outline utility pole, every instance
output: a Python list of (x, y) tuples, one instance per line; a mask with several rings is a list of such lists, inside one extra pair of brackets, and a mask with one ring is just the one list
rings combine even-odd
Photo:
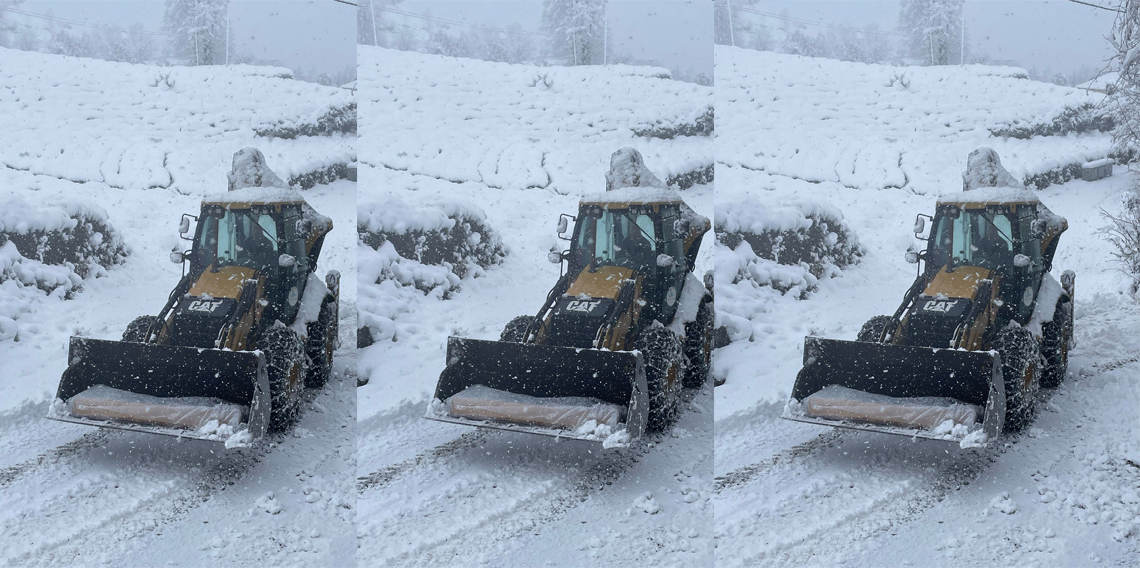
[(227, 3), (226, 8), (227, 8), (226, 37), (226, 54), (225, 63), (228, 67), (229, 63), (230, 41), (230, 20), (229, 3)]
[(731, 0), (727, 0), (728, 19), (730, 30), (730, 41), (732, 46), (735, 47), (734, 30), (733, 18), (732, 13), (731, 4)]
[(604, 25), (603, 48), (603, 65), (608, 65), (608, 1), (606, 1), (604, 5)]
[(376, 25), (375, 21), (374, 4), (375, 0), (370, 0), (369, 4), (371, 16), (372, 30), (373, 32), (374, 46), (378, 46), (378, 41)]
[(960, 65), (964, 65), (964, 41), (965, 21), (964, 17), (965, 13), (964, 7), (966, 3), (963, 1), (961, 12), (961, 21), (960, 26), (961, 30), (960, 41)]

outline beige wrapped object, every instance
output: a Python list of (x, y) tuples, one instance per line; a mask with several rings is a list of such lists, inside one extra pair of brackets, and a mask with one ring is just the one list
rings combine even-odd
[(243, 407), (214, 398), (200, 397), (157, 397), (130, 392), (101, 385), (96, 385), (74, 396), (66, 402), (72, 416), (97, 420), (107, 420), (192, 430), (199, 430), (213, 420), (219, 425), (229, 426), (235, 430), (242, 422)]
[(620, 406), (585, 397), (562, 397), (542, 398), (507, 392), (480, 385), (473, 385), (447, 399), (446, 406), (449, 416), (474, 420), (486, 420), (571, 430), (576, 430), (592, 419), (599, 425), (617, 426), (621, 420), (622, 410)]
[(829, 385), (804, 399), (807, 416), (836, 420), (846, 420), (885, 425), (915, 428), (933, 429), (948, 420), (954, 423), (969, 426), (976, 423), (979, 410), (976, 406), (962, 403), (951, 398), (931, 397), (902, 398), (869, 393), (836, 385)]

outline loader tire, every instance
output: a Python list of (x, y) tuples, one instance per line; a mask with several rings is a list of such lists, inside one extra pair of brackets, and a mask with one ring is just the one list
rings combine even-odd
[(686, 324), (685, 353), (688, 363), (683, 382), (684, 388), (699, 388), (706, 382), (711, 364), (712, 344), (712, 339), (714, 328), (714, 316), (711, 302), (700, 303), (695, 320)]
[(882, 315), (871, 317), (863, 326), (858, 333), (856, 341), (863, 342), (879, 342), (885, 329), (893, 322), (893, 317)]
[(273, 327), (266, 330), (256, 343), (265, 356), (271, 399), (271, 409), (269, 427), (270, 431), (278, 431), (289, 427), (297, 418), (300, 394), (304, 388), (304, 378), (306, 374), (304, 344), (296, 332), (291, 329), (283, 327)]
[(309, 337), (307, 349), (310, 364), (305, 384), (309, 388), (321, 388), (326, 384), (331, 373), (332, 365), (332, 352), (335, 348), (335, 329), (331, 329), (336, 325), (336, 302), (327, 301), (322, 304), (317, 321), (309, 324)]
[(1042, 328), (1043, 334), (1043, 340), (1041, 349), (1045, 364), (1041, 379), (1041, 387), (1056, 388), (1063, 382), (1067, 369), (1069, 344), (1072, 336), (1073, 322), (1073, 303), (1066, 298), (1062, 297), (1057, 304), (1052, 321), (1045, 323)]
[(1014, 432), (1019, 431), (1031, 421), (1034, 412), (1041, 368), (1041, 359), (1037, 342), (1029, 330), (1019, 327), (1010, 327), (1000, 331), (994, 341), (993, 347), (1000, 354), (1006, 401), (1005, 421), (1003, 431)]
[(685, 360), (682, 341), (671, 331), (663, 327), (649, 327), (642, 332), (634, 342), (634, 348), (641, 352), (644, 359), (649, 404), (647, 431), (661, 431), (668, 427), (676, 417), (685, 369)]
[(122, 336), (122, 341), (127, 342), (132, 342), (141, 343), (145, 341), (147, 332), (150, 328), (158, 319), (156, 316), (139, 316), (129, 323), (125, 329)]
[(510, 321), (504, 328), (500, 336), (500, 341), (508, 342), (523, 343), (526, 338), (525, 336), (528, 326), (537, 319), (532, 316), (517, 316)]

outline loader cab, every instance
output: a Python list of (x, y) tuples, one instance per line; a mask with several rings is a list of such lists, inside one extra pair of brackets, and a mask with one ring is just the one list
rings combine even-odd
[[(1035, 297), (1039, 289), (1043, 273), (1048, 271), (1056, 241), (1056, 234), (1048, 234), (1047, 224), (1041, 218), (1051, 216), (1035, 198), (1014, 201), (986, 202), (972, 202), (965, 200), (939, 201), (926, 254), (926, 281), (931, 284), (926, 295), (944, 294), (950, 297), (972, 297), (971, 286), (954, 285), (956, 280), (972, 278), (991, 279), (997, 287), (997, 297), (1008, 317), (1023, 323), (1031, 317)], [(1053, 250), (1046, 251), (1043, 245), (1048, 239)]]
[(263, 280), (268, 321), (279, 320), (290, 323), (296, 317), (311, 261), (308, 247), (312, 230), (302, 216), (302, 202), (271, 202), (267, 203), (204, 203), (195, 236), (190, 275), (197, 282), (203, 274), (224, 271), (229, 267), (241, 267), (235, 274), (250, 274), (240, 269), (252, 269), (252, 279)]
[[(682, 218), (680, 203), (583, 203), (580, 208), (569, 252), (569, 270), (572, 278), (584, 272), (594, 273), (609, 266), (629, 269), (635, 279), (640, 277), (642, 282), (642, 298), (651, 318), (669, 322), (675, 313), (678, 299), (686, 274), (692, 270), (692, 258), (687, 253), (692, 240), (688, 238), (693, 229)], [(697, 236), (697, 246), (692, 248), (694, 257), (700, 241)]]

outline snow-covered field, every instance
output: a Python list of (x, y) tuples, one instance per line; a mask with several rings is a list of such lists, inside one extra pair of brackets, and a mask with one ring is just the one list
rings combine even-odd
[[(481, 209), (510, 252), (502, 263), (463, 280), (449, 299), (414, 291), (385, 295), (373, 282), (361, 281), (361, 313), (388, 318), (394, 333), (358, 353), (361, 376), (371, 380), (358, 391), (359, 561), (384, 565), (710, 565), (712, 552), (711, 389), (686, 393), (682, 415), (673, 429), (629, 450), (601, 451), (601, 447), (510, 433), (480, 431), (422, 419), (444, 363), (448, 335), (495, 339), (511, 317), (536, 313), (560, 270), (545, 258), (552, 245), (565, 245), (554, 236), (559, 213), (575, 214), (579, 196), (603, 191), (610, 154), (625, 145), (640, 149), (649, 168), (662, 178), (712, 164), (711, 137), (689, 136), (666, 139), (635, 137), (631, 131), (646, 124), (694, 121), (712, 101), (711, 89), (654, 77), (661, 70), (631, 67), (539, 68), (359, 47), (360, 148), (360, 203), (383, 203), (393, 196), (408, 208), (455, 204)], [(712, 186), (700, 185), (681, 192), (688, 203), (703, 215), (712, 216)], [(698, 258), (697, 274), (711, 268), (711, 235)], [(542, 74), (551, 85), (530, 85)]]
[[(157, 313), (182, 274), (167, 258), (172, 247), (183, 245), (176, 231), (181, 213), (197, 214), (202, 195), (224, 191), (232, 154), (246, 145), (258, 147), (282, 178), (354, 156), (354, 136), (342, 134), (286, 140), (257, 136), (255, 129), (314, 121), (332, 105), (351, 102), (346, 92), (276, 77), (282, 70), (252, 67), (185, 69), (122, 64), (0, 49), (0, 207), (14, 202), (47, 213), (74, 203), (103, 212), (131, 252), (123, 264), (89, 274), (71, 300), (27, 289), (0, 299), (19, 303), (16, 336), (0, 341), (0, 564), (35, 565), (353, 565), (355, 552), (354, 517), (355, 327), (355, 184), (344, 180), (314, 187), (303, 195), (316, 210), (332, 218), (336, 227), (326, 240), (318, 272), (336, 269), (343, 274), (341, 314), (342, 349), (337, 352), (334, 375), (322, 390), (306, 392), (300, 423), (289, 432), (273, 435), (250, 449), (226, 450), (217, 445), (53, 422), (43, 418), (67, 362), (68, 337), (75, 335), (117, 340), (133, 317)], [(171, 85), (150, 83), (168, 73)]]
[(967, 153), (979, 146), (993, 147), (1016, 178), (1072, 160), (1101, 157), (1109, 150), (1107, 135), (1093, 134), (1015, 140), (990, 137), (987, 128), (1020, 121), (1048, 120), (1057, 108), (1092, 97), (1080, 91), (1012, 78), (1010, 70), (989, 68), (905, 69), (911, 87), (885, 86), (897, 69), (717, 47), (717, 204), (752, 199), (774, 207), (817, 202), (839, 209), (867, 251), (860, 263), (820, 283), (804, 301), (760, 287), (747, 298), (718, 278), (718, 300), (736, 294), (732, 315), (750, 320), (751, 333), (714, 353), (714, 372), (728, 381), (715, 391), (716, 555), (718, 565), (1133, 566), (1140, 547), (1140, 417), (1140, 308), (1111, 259), (1100, 209), (1114, 211), (1129, 180), (1124, 167), (1116, 166), (1115, 176), (1098, 182), (1073, 181), (1037, 192), (1043, 202), (1070, 221), (1054, 260), (1054, 276), (1069, 268), (1077, 273), (1076, 340), (1065, 384), (1054, 391), (1042, 391), (1038, 418), (1024, 433), (983, 450), (961, 450), (955, 446), (863, 432), (842, 431), (778, 419), (801, 364), (804, 335), (851, 339), (870, 316), (893, 313), (914, 276), (914, 267), (904, 261), (916, 213), (933, 213), (936, 196), (960, 190)]

